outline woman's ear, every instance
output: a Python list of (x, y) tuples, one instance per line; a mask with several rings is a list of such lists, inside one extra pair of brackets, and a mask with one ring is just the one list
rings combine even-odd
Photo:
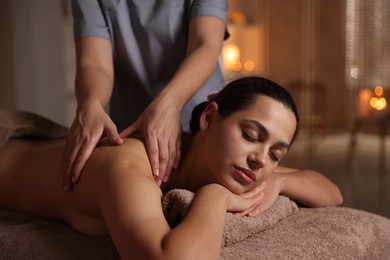
[(205, 131), (216, 118), (218, 114), (218, 104), (215, 102), (210, 102), (204, 110), (200, 118), (200, 130)]

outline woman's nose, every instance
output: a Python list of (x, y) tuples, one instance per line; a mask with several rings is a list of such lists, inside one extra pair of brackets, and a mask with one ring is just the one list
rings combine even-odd
[(252, 170), (254, 169), (258, 169), (264, 167), (266, 163), (266, 154), (265, 150), (261, 149), (263, 150), (258, 150), (251, 153), (248, 158), (248, 163)]

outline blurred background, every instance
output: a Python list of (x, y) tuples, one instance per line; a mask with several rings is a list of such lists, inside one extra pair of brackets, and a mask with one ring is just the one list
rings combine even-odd
[[(229, 0), (228, 29), (231, 35), (224, 45), (220, 60), (226, 81), (245, 75), (260, 75), (270, 78), (290, 90), (296, 100), (301, 116), (301, 128), (300, 133), (289, 154), (281, 163), (287, 166), (301, 168), (312, 168), (321, 172), (340, 186), (345, 199), (344, 206), (365, 210), (390, 218), (390, 115), (388, 102), (390, 98), (390, 1), (386, 0)], [(76, 104), (74, 94), (75, 61), (70, 0), (1, 0), (0, 8), (0, 109), (20, 109), (38, 113), (69, 127), (74, 117)]]

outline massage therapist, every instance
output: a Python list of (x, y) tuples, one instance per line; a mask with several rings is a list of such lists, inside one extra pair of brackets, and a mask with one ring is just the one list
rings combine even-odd
[(124, 138), (136, 132), (142, 132), (146, 139), (147, 150), (153, 173), (159, 185), (168, 178), (173, 168), (177, 167), (180, 160), (181, 132), (189, 130), (181, 126), (187, 126), (193, 107), (205, 99), (209, 93), (224, 87), (223, 77), (217, 61), (223, 41), (227, 37), (226, 24), (227, 0), (72, 0), (77, 67), (75, 85), (77, 104), (76, 116), (70, 129), (63, 161), (62, 171), (64, 188), (70, 190), (78, 180), (83, 168), (97, 144), (103, 139), (114, 145), (121, 145)]

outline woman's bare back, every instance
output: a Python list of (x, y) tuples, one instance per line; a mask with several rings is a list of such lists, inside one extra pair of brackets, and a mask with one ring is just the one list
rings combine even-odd
[[(30, 140), (14, 140), (5, 145), (0, 152), (0, 208), (18, 210), (31, 213), (54, 220), (63, 221), (68, 223), (76, 230), (80, 232), (92, 235), (108, 235), (96, 197), (96, 179), (103, 174), (95, 169), (99, 167), (99, 161), (107, 153), (128, 149), (131, 155), (131, 145), (126, 145), (121, 149), (112, 150), (113, 146), (103, 146), (96, 149), (85, 167), (82, 177), (72, 191), (65, 191), (61, 184), (60, 168), (62, 161), (63, 151), (65, 143), (64, 139), (52, 141)], [(135, 150), (139, 149), (136, 145)]]

